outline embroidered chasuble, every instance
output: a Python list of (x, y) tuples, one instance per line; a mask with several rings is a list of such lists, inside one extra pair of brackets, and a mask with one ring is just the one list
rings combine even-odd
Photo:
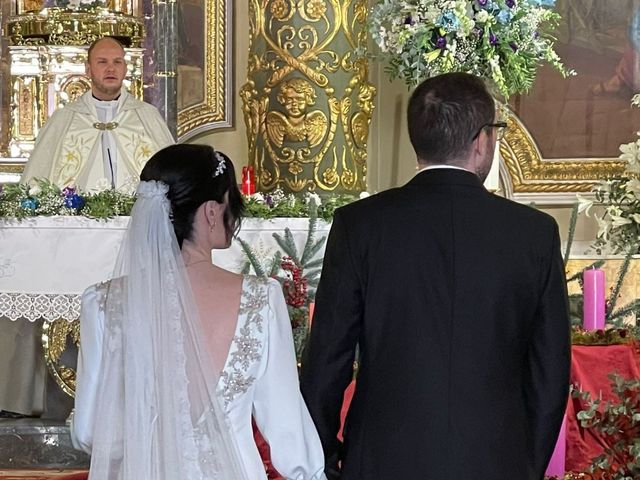
[(112, 101), (100, 101), (94, 98), (90, 91), (81, 96), (78, 100), (54, 112), (37, 137), (35, 147), (25, 168), (21, 181), (25, 183), (33, 178), (46, 178), (60, 187), (71, 185), (87, 190), (94, 188), (100, 183), (120, 187), (133, 177), (137, 181), (140, 172), (148, 159), (157, 151), (175, 142), (156, 108), (135, 98), (123, 89), (119, 99)]

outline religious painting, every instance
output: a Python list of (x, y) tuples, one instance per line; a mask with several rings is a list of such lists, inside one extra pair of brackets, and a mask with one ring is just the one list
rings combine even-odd
[(231, 48), (231, 16), (232, 0), (182, 0), (177, 3), (178, 32), (177, 81), (178, 134), (180, 141), (207, 130), (231, 126), (232, 106), (231, 102), (232, 94), (231, 71), (232, 67)]
[(557, 200), (574, 201), (576, 192), (588, 192), (598, 180), (621, 173), (625, 165), (617, 160), (620, 144), (633, 141), (640, 126), (640, 108), (630, 106), (632, 96), (640, 91), (640, 0), (557, 0), (556, 9), (562, 16), (562, 21), (555, 33), (557, 37), (556, 50), (567, 67), (575, 70), (577, 75), (565, 79), (549, 66), (541, 68), (534, 88), (530, 94), (516, 97), (509, 103), (515, 116), (510, 121), (510, 128), (500, 149), (510, 176), (512, 196), (524, 200), (540, 201), (538, 194), (549, 194)]

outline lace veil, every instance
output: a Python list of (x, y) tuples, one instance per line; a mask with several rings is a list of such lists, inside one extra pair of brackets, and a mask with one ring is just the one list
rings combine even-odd
[(235, 443), (215, 394), (218, 376), (201, 341), (201, 325), (181, 254), (170, 219), (170, 204), (167, 198), (168, 186), (160, 182), (140, 182), (138, 195), (110, 284), (105, 307), (105, 327), (100, 386), (97, 403), (98, 417), (95, 422), (90, 473), (90, 479), (153, 480), (192, 480), (205, 479), (246, 480)]

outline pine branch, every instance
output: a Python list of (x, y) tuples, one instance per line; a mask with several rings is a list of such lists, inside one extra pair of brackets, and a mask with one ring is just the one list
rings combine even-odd
[(608, 306), (605, 318), (608, 320), (611, 320), (611, 314), (614, 310), (617, 302), (620, 291), (629, 268), (633, 253), (632, 253), (631, 249), (626, 255), (622, 264), (619, 270), (616, 282), (613, 290), (609, 299), (609, 306)]
[(282, 255), (280, 251), (277, 251), (274, 255), (272, 259), (271, 266), (269, 273), (269, 277), (276, 277), (279, 270), (280, 270), (281, 266), (282, 259)]
[(565, 268), (570, 256), (571, 249), (574, 239), (575, 231), (578, 217), (579, 203), (576, 202), (573, 207), (570, 221), (565, 252), (564, 257), (564, 262)]
[(287, 226), (284, 233), (284, 239), (280, 234), (276, 233), (271, 234), (273, 237), (284, 252), (287, 256), (291, 257), (294, 262), (297, 266), (301, 266), (299, 257), (296, 245), (294, 239), (293, 235)]
[(627, 317), (633, 314), (637, 317), (640, 312), (640, 299), (636, 299), (630, 303), (625, 306), (620, 308), (611, 314), (609, 319), (613, 321), (614, 326), (618, 327), (622, 326), (623, 320)]
[(240, 243), (241, 247), (247, 258), (250, 264), (253, 268), (257, 276), (262, 277), (266, 277), (264, 270), (260, 264), (259, 260), (257, 258), (255, 253), (250, 245), (239, 237), (237, 237), (237, 241)]
[(583, 269), (579, 271), (567, 279), (567, 283), (569, 283), (577, 280), (581, 282), (584, 271), (590, 269), (599, 268), (605, 264), (605, 260), (600, 259), (594, 262)]
[(322, 267), (324, 259), (322, 258), (318, 258), (318, 259), (310, 261), (304, 265), (305, 269), (311, 269), (319, 267)]
[(307, 261), (312, 258), (315, 252), (312, 252), (312, 247), (314, 243), (314, 239), (317, 227), (318, 215), (318, 210), (316, 202), (314, 198), (310, 196), (309, 205), (309, 220), (307, 237), (303, 251), (302, 257), (300, 261), (303, 268), (305, 267)]

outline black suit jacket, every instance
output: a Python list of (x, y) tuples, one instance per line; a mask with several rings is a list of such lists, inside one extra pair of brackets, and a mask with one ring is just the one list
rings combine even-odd
[[(325, 448), (328, 477), (349, 480), (421, 479), (541, 480), (555, 444), (568, 395), (570, 360), (570, 333), (566, 285), (557, 225), (549, 215), (488, 193), (474, 174), (462, 170), (438, 169), (420, 173), (404, 187), (386, 191), (337, 210), (329, 235), (311, 335), (302, 371), (302, 391)], [(361, 349), (356, 391), (346, 421), (344, 447), (336, 439), (343, 393), (351, 378), (356, 344)], [(337, 472), (337, 459), (342, 461), (341, 477)]]

